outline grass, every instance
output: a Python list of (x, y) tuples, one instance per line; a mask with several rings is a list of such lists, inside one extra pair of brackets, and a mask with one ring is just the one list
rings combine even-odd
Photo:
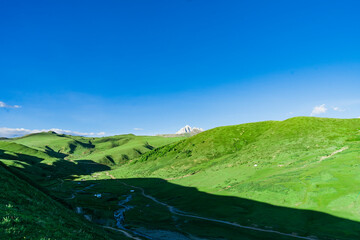
[(20, 179), (10, 172), (2, 165), (0, 165), (0, 189), (1, 193), (0, 202), (0, 239), (78, 239), (113, 239), (110, 234), (93, 224), (86, 222), (72, 211), (29, 184), (25, 180)]
[[(0, 140), (0, 156), (3, 162), (16, 171), (25, 175), (49, 193), (73, 206), (81, 206), (100, 223), (114, 224), (112, 213), (119, 207), (116, 203), (129, 194), (131, 188), (123, 186), (123, 182), (144, 188), (146, 192), (160, 200), (185, 211), (198, 215), (288, 233), (294, 233), (304, 236), (315, 236), (321, 239), (356, 239), (360, 237), (359, 227), (360, 215), (360, 119), (335, 119), (298, 117), (282, 121), (270, 121), (215, 128), (188, 138), (172, 138), (125, 135), (102, 138), (87, 138), (47, 133), (31, 135), (21, 138)], [(208, 239), (214, 238), (239, 239), (288, 239), (277, 235), (243, 230), (204, 221), (179, 216), (175, 217), (164, 206), (156, 204), (135, 191), (129, 204), (134, 207), (126, 213), (126, 228), (131, 229), (139, 229), (145, 226), (150, 230), (163, 230), (201, 237)], [(76, 195), (75, 199), (69, 199), (75, 190), (95, 183), (94, 187)], [(97, 199), (93, 195), (100, 192), (104, 194), (103, 198)]]
[[(356, 221), (360, 221), (360, 200), (356, 197), (360, 191), (360, 119), (331, 119), (300, 117), (277, 122), (273, 121), (246, 124), (216, 128), (187, 139), (154, 150), (143, 155), (134, 161), (111, 171), (112, 175), (118, 178), (140, 177), (145, 178), (153, 177), (165, 179), (182, 186), (195, 187), (200, 191), (222, 196), (233, 196), (290, 208), (312, 210), (326, 213), (339, 217)], [(198, 209), (192, 209), (190, 204), (181, 207), (206, 215), (216, 217), (220, 214), (207, 206), (202, 212)], [(234, 221), (240, 221), (244, 216), (236, 217), (230, 213), (221, 217)], [(348, 148), (322, 161), (322, 157), (327, 156), (344, 147)], [(219, 204), (223, 212), (232, 207)], [(190, 195), (191, 202), (196, 202), (197, 198)], [(153, 194), (160, 190), (153, 189)]]
[(136, 136), (132, 134), (124, 135), (119, 135), (110, 137), (94, 138), (74, 136), (59, 134), (52, 132), (47, 132), (28, 135), (20, 138), (9, 140), (12, 142), (20, 144), (43, 151), (54, 157), (65, 158), (71, 160), (90, 160), (107, 165), (114, 166), (112, 165), (123, 164), (134, 158), (138, 157), (144, 153), (156, 148), (185, 138), (183, 137), (171, 137), (149, 136)]
[[(175, 141), (180, 138), (148, 137), (140, 137), (132, 135), (126, 135), (95, 139), (63, 135), (50, 132), (29, 135), (24, 137), (0, 141), (0, 163), (3, 163), (6, 169), (1, 168), (0, 176), (5, 183), (2, 189), (5, 193), (0, 206), (5, 209), (0, 216), (4, 216), (3, 223), (0, 227), (1, 234), (0, 239), (115, 239), (128, 239), (121, 233), (117, 232), (107, 233), (102, 229), (86, 222), (81, 216), (76, 215), (73, 211), (66, 208), (63, 204), (73, 209), (85, 206), (84, 214), (91, 214), (95, 222), (105, 216), (110, 225), (114, 226), (113, 212), (117, 207), (118, 198), (111, 197), (112, 201), (104, 203), (96, 201), (90, 189), (83, 194), (77, 194), (75, 201), (68, 199), (75, 188), (84, 186), (75, 184), (74, 180), (79, 177), (92, 174), (110, 169), (109, 165), (121, 164), (116, 155), (127, 155), (123, 162), (131, 161), (134, 157), (170, 142)], [(43, 219), (45, 227), (29, 233), (37, 224), (37, 218)], [(19, 187), (26, 188), (26, 199), (32, 202), (27, 204), (20, 200), (23, 193), (19, 191)], [(16, 205), (17, 214), (5, 207)], [(116, 162), (103, 162), (108, 165), (101, 164), (106, 157), (112, 159)], [(58, 207), (50, 211), (49, 207), (56, 203)], [(15, 179), (19, 176), (22, 180), (12, 181), (9, 175)], [(69, 230), (67, 221), (74, 226)], [(33, 186), (29, 189), (26, 184), (29, 183)], [(95, 215), (94, 210), (102, 213)], [(39, 199), (42, 193), (45, 199)], [(89, 225), (89, 227), (83, 229), (83, 225)], [(73, 227), (77, 231), (71, 232)], [(47, 197), (51, 195), (53, 199)]]

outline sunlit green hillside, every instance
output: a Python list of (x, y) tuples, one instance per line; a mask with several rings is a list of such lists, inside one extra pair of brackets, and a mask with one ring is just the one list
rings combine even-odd
[[(159, 148), (145, 154), (136, 160), (114, 170), (110, 173), (117, 178), (139, 177), (146, 178), (153, 177), (165, 179), (171, 182), (184, 186), (195, 187), (200, 191), (225, 196), (234, 196), (258, 201), (275, 205), (299, 209), (308, 209), (331, 214), (346, 219), (360, 221), (360, 201), (358, 197), (360, 189), (360, 119), (333, 119), (298, 117), (282, 121), (270, 121), (215, 128), (182, 141)], [(190, 204), (198, 201), (190, 195), (185, 199), (176, 203), (181, 209), (195, 211), (208, 216), (218, 216), (222, 212), (229, 212), (222, 217), (234, 221), (239, 221), (244, 216), (231, 214), (237, 206), (226, 206), (219, 204), (212, 208), (196, 209)], [(151, 186), (153, 193), (162, 192), (161, 186)], [(166, 199), (172, 199), (176, 196), (158, 195)], [(254, 214), (250, 212), (244, 215)]]
[[(214, 128), (189, 138), (172, 138), (125, 135), (102, 138), (88, 138), (46, 133), (36, 134), (14, 139), (0, 140), (0, 159), (14, 172), (35, 183), (38, 188), (63, 201), (74, 209), (81, 207), (84, 214), (91, 215), (94, 223), (115, 229), (118, 223), (115, 217), (117, 211), (125, 209), (120, 222), (120, 229), (140, 239), (157, 239), (160, 235), (165, 237), (159, 239), (247, 239), (360, 239), (360, 119), (335, 119), (298, 117), (282, 121), (269, 121)], [(125, 235), (112, 229), (112, 234)]]
[(45, 151), (52, 156), (74, 160), (92, 160), (103, 164), (110, 165), (122, 164), (147, 152), (155, 148), (183, 139), (185, 137), (171, 137), (149, 136), (136, 136), (131, 134), (125, 135), (119, 135), (110, 137), (94, 138), (57, 134), (53, 132), (47, 132), (28, 135), (27, 136), (10, 140), (13, 142), (25, 145), (37, 149)]

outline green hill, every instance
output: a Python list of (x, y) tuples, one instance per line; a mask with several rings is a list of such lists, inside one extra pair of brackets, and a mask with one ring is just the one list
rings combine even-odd
[(46, 133), (41, 133), (33, 134), (10, 140), (12, 142), (18, 143), (26, 146), (44, 151), (54, 157), (63, 158), (74, 160), (92, 160), (99, 163), (110, 165), (122, 164), (147, 152), (155, 148), (183, 139), (185, 137), (177, 137), (169, 138), (157, 136), (136, 136), (132, 134), (120, 135), (109, 137), (95, 138), (75, 136), (61, 134), (57, 134), (53, 132), (48, 132)]
[[(138, 177), (145, 178), (155, 177), (164, 179), (182, 186), (196, 187), (200, 191), (217, 195), (238, 197), (290, 208), (313, 210), (356, 221), (360, 221), (360, 201), (358, 197), (360, 189), (360, 119), (333, 119), (302, 117), (298, 117), (282, 121), (270, 121), (215, 128), (179, 142), (164, 146), (142, 155), (141, 157), (110, 172), (111, 175), (120, 178)], [(160, 185), (148, 186), (150, 193), (178, 206), (182, 209), (213, 217), (222, 216), (224, 220), (241, 221), (244, 215), (235, 217), (231, 213), (233, 206), (219, 204), (214, 208), (202, 208), (194, 209), (192, 204), (198, 200), (190, 195), (183, 202), (172, 200), (176, 196), (166, 196)]]
[[(93, 222), (102, 225), (115, 227), (114, 213), (122, 209), (127, 209), (120, 228), (135, 236), (146, 239), (142, 233), (154, 239), (185, 239), (273, 239), (360, 239), (360, 119), (335, 119), (298, 117), (282, 121), (269, 121), (214, 128), (189, 138), (172, 138), (125, 135), (102, 138), (87, 138), (45, 133), (31, 135), (20, 138), (0, 141), (0, 158), (14, 173), (18, 173), (36, 183), (37, 188), (75, 208), (80, 207), (93, 217)], [(94, 196), (99, 193), (103, 195), (99, 198)]]
[(99, 227), (86, 221), (72, 211), (29, 184), (25, 181), (19, 178), (10, 172), (0, 163), (0, 189), (1, 193), (0, 202), (0, 239), (59, 239), (114, 239), (111, 235)]
[[(95, 177), (97, 172), (102, 172), (111, 169), (108, 165), (112, 166), (128, 162), (140, 155), (157, 147), (184, 138), (172, 138), (125, 135), (102, 138), (89, 138), (55, 134), (57, 133), (50, 132), (30, 135), (14, 139), (5, 139), (0, 142), (0, 163), (15, 176), (20, 176), (25, 182), (17, 185), (25, 188), (24, 184), (30, 183), (33, 187), (27, 190), (30, 194), (33, 190), (35, 195), (26, 197), (29, 201), (40, 202), (44, 205), (50, 206), (57, 200), (60, 207), (64, 203), (74, 210), (81, 207), (81, 215), (90, 217), (93, 222), (106, 227), (112, 233), (106, 233), (102, 238), (97, 238), (97, 234), (102, 234), (103, 230), (98, 229), (96, 234), (91, 234), (91, 230), (81, 229), (84, 219), (72, 213), (72, 217), (76, 216), (77, 220), (68, 222), (84, 234), (69, 233), (62, 236), (62, 231), (66, 231), (66, 226), (61, 218), (57, 223), (56, 219), (44, 218), (49, 227), (53, 224), (59, 224), (59, 227), (53, 229), (56, 233), (48, 234), (41, 229), (30, 235), (27, 231), (35, 226), (36, 220), (33, 225), (18, 221), (18, 227), (12, 227), (15, 223), (0, 226), (0, 231), (4, 232), (5, 239), (18, 239), (14, 236), (24, 239), (107, 239), (109, 234), (114, 239), (126, 239), (130, 238), (137, 239), (136, 234), (128, 230), (114, 229), (116, 222), (113, 216), (115, 210), (119, 208), (118, 203), (121, 199), (121, 195), (112, 194), (112, 202), (106, 202), (102, 208), (106, 208), (94, 213), (92, 207), (94, 200), (92, 187), (97, 184), (89, 184), (85, 182), (77, 182), (73, 180), (87, 176)], [(10, 185), (3, 185), (5, 193), (4, 200), (0, 205), (3, 209), (13, 199), (22, 194), (13, 186), (12, 181), (6, 180)], [(43, 217), (35, 212), (38, 208), (20, 202), (21, 207), (24, 211), (23, 219), (27, 216), (29, 220)], [(39, 201), (36, 192), (42, 192), (51, 197), (49, 202)], [(57, 219), (58, 215), (44, 207), (40, 212), (44, 215), (48, 214)], [(96, 218), (101, 211), (108, 210), (107, 206), (111, 206), (111, 212), (105, 212), (109, 214), (102, 219)], [(7, 179), (6, 171), (0, 171), (0, 175)], [(86, 199), (86, 204), (82, 204), (82, 199)], [(14, 229), (13, 233), (10, 233), (8, 228)], [(70, 210), (63, 208), (69, 212)], [(64, 225), (61, 229), (60, 225)]]

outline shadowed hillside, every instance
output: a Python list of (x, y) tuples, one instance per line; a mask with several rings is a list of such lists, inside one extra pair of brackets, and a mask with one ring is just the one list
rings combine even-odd
[[(128, 205), (129, 209), (124, 213), (123, 228), (131, 233), (145, 234), (146, 237), (140, 239), (157, 239), (159, 232), (171, 239), (177, 239), (171, 237), (179, 235), (183, 237), (179, 239), (192, 239), (188, 236), (195, 236), (204, 239), (259, 239), (297, 239), (297, 235), (306, 239), (354, 239), (360, 235), (360, 223), (314, 211), (304, 210), (273, 206), (274, 205), (237, 197), (216, 195), (200, 191), (196, 188), (181, 186), (159, 178), (100, 179), (104, 177), (113, 177), (106, 171), (100, 171), (95, 176), (81, 177), (94, 180), (78, 181), (64, 177), (61, 183), (56, 183), (50, 186), (38, 186), (44, 188), (59, 201), (71, 206), (71, 208), (82, 208), (82, 213), (91, 216), (92, 221), (97, 224), (116, 228), (116, 221), (114, 217), (114, 212)], [(31, 172), (31, 165), (26, 165), (22, 170), (10, 165), (11, 171), (21, 174)], [(5, 191), (14, 197), (20, 194), (15, 188), (9, 187)], [(122, 201), (130, 196), (130, 201), (119, 207), (118, 203)], [(58, 172), (62, 165), (53, 165), (53, 172)], [(176, 211), (171, 212), (163, 203), (175, 207)], [(102, 193), (102, 198), (97, 199), (94, 194)], [(30, 181), (35, 181), (35, 186), (42, 183), (31, 178)], [(232, 222), (243, 227), (232, 226)], [(27, 209), (32, 209), (27, 205), (23, 205)], [(32, 215), (31, 211), (26, 213)], [(32, 195), (28, 197), (34, 199)]]
[[(88, 216), (96, 224), (112, 228), (113, 233), (123, 237), (123, 231), (141, 239), (241, 239), (359, 239), (360, 201), (358, 197), (360, 190), (360, 119), (328, 119), (300, 117), (281, 121), (270, 121), (215, 128), (185, 139), (156, 148), (148, 139), (144, 142), (130, 136), (100, 138), (98, 142), (92, 141), (86, 144), (84, 139), (81, 146), (95, 151), (78, 160), (74, 157), (82, 155), (76, 149), (71, 153), (59, 149), (59, 145), (53, 143), (45, 145), (32, 138), (48, 138), (48, 134), (29, 136), (25, 138), (15, 139), (15, 143), (8, 140), (0, 141), (0, 153), (1, 161), (10, 167), (11, 171), (20, 175), (58, 200)], [(148, 151), (121, 163), (104, 165), (90, 159), (105, 149), (104, 153), (125, 146), (139, 146), (140, 142)], [(64, 137), (52, 133), (51, 137), (63, 144), (60, 139)], [(116, 159), (116, 150), (111, 158)], [(115, 141), (120, 146), (112, 146)], [(74, 137), (75, 141), (80, 141), (78, 137)], [(19, 144), (20, 139), (25, 145)]]
[(360, 221), (360, 203), (357, 196), (360, 191), (360, 164), (360, 119), (333, 119), (302, 117), (298, 117), (282, 121), (272, 121), (221, 127), (206, 131), (188, 139), (159, 148), (145, 154), (135, 161), (117, 168), (110, 173), (114, 176), (120, 178), (135, 177), (158, 177), (169, 180), (180, 185), (196, 187), (202, 191), (223, 195), (230, 195), (292, 208), (309, 209), (329, 213), (337, 216)]
[(101, 228), (87, 222), (72, 211), (29, 184), (8, 171), (6, 167), (0, 162), (0, 188), (1, 192), (0, 203), (0, 239), (82, 239), (114, 239), (111, 235)]
[[(242, 198), (216, 195), (203, 192), (193, 187), (186, 187), (161, 179), (153, 178), (131, 179), (105, 180), (88, 181), (88, 184), (99, 184), (89, 194), (100, 191), (109, 192), (115, 195), (133, 195), (132, 199), (127, 205), (134, 207), (127, 211), (125, 216), (126, 227), (138, 229), (142, 226), (153, 229), (165, 229), (183, 232), (197, 236), (204, 239), (288, 239), (297, 239), (296, 236), (301, 236), (310, 239), (357, 239), (360, 235), (360, 223), (336, 217), (316, 211), (304, 210), (282, 207)], [(171, 214), (168, 208), (144, 196), (140, 188), (144, 189), (145, 194), (176, 208), (181, 215)], [(185, 216), (185, 214), (203, 217), (215, 220), (222, 220), (228, 223), (235, 223), (245, 226), (244, 228), (233, 226), (229, 224)], [(85, 198), (74, 200), (77, 204), (89, 207), (89, 201)], [(99, 209), (100, 202), (111, 205), (107, 199), (99, 200), (96, 205), (90, 205), (90, 209)], [(107, 216), (103, 211), (99, 218)], [(109, 211), (115, 210), (119, 207), (115, 207)], [(93, 211), (94, 215), (100, 211)], [(136, 190), (132, 194), (131, 190)], [(245, 228), (252, 227), (255, 229)]]

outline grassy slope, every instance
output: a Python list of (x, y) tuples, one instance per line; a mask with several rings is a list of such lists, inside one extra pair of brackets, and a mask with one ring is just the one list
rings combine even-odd
[(40, 183), (42, 185), (48, 185), (55, 181), (59, 181), (59, 178), (64, 179), (72, 179), (77, 175), (83, 175), (90, 174), (94, 172), (111, 169), (109, 167), (89, 161), (82, 161), (78, 162), (66, 160), (59, 158), (55, 158), (52, 153), (46, 152), (40, 149), (34, 149), (24, 145), (16, 143), (4, 141), (0, 141), (0, 161), (6, 165), (12, 167), (16, 171), (20, 172), (24, 175), (36, 182)]
[(24, 145), (11, 142), (0, 141), (0, 161), (8, 166), (15, 167), (24, 174), (29, 176), (35, 181), (41, 181), (44, 177), (48, 175), (52, 165), (58, 163), (60, 160), (49, 155), (45, 152), (41, 150), (31, 148)]
[(27, 135), (27, 136), (15, 139), (11, 139), (10, 141), (28, 146), (37, 149), (45, 151), (54, 156), (61, 157), (66, 157), (66, 159), (79, 160), (92, 160), (104, 164), (110, 165), (121, 164), (139, 156), (144, 153), (158, 147), (184, 139), (184, 137), (180, 137), (168, 138), (156, 136), (136, 136), (131, 134), (125, 135), (120, 135), (109, 137), (97, 138), (93, 138), (65, 135), (61, 135), (51, 132)]
[[(128, 178), (141, 177), (146, 179), (129, 179), (131, 184), (144, 187), (146, 192), (183, 210), (214, 218), (237, 222), (249, 226), (271, 227), (284, 232), (297, 232), (304, 236), (314, 234), (330, 240), (334, 235), (339, 239), (354, 239), (354, 236), (359, 236), (357, 223), (338, 219), (301, 210), (291, 211), (291, 209), (310, 209), (327, 213), (347, 219), (360, 221), (360, 199), (356, 198), (360, 190), (359, 167), (360, 153), (360, 119), (343, 120), (339, 119), (294, 118), (281, 122), (271, 121), (216, 128), (186, 139), (167, 145), (168, 138), (135, 137), (127, 135), (96, 139), (46, 134), (38, 134), (14, 140), (19, 143), (36, 148), (40, 154), (45, 153), (51, 157), (36, 164), (42, 169), (47, 169), (43, 161), (50, 161), (52, 165), (61, 166), (61, 172), (64, 164), (76, 175), (85, 175), (80, 164), (71, 164), (63, 159), (80, 159), (87, 160), (93, 157), (96, 161), (109, 163), (104, 157), (109, 156), (117, 163), (121, 163), (117, 169), (110, 171), (111, 175), (120, 178)], [(111, 180), (101, 181), (100, 178), (109, 178), (109, 174), (98, 173), (97, 180), (98, 184), (92, 191), (104, 191), (115, 192), (118, 196), (123, 195), (122, 184)], [(127, 216), (127, 222), (134, 226), (141, 225), (140, 215), (149, 211), (145, 206), (149, 203), (139, 198), (137, 207), (130, 211)], [(127, 161), (123, 161), (122, 156), (128, 150), (132, 151), (145, 147), (141, 153), (148, 152), (137, 158), (137, 154), (131, 155)], [(235, 235), (220, 227), (209, 236), (223, 236), (229, 232), (227, 239), (237, 239)], [(182, 226), (190, 232), (196, 232), (203, 223), (184, 222)], [(164, 209), (164, 214), (160, 214), (160, 222), (153, 220), (155, 225), (165, 224), (168, 214)], [(19, 150), (7, 149), (3, 154), (13, 155), (19, 158)], [(347, 149), (326, 159), (320, 160), (345, 146)], [(265, 205), (260, 202), (287, 207), (280, 209)], [(98, 204), (85, 198), (84, 205)], [(19, 160), (6, 160), (14, 164), (24, 164)], [(168, 181), (157, 180), (149, 177), (167, 179)], [(69, 181), (70, 190), (76, 185)], [(82, 202), (81, 198), (76, 198), (77, 204)], [(151, 151), (149, 145), (157, 148)], [(84, 179), (95, 180), (93, 176)], [(158, 145), (154, 144), (154, 140), (159, 140)], [(54, 161), (54, 157), (63, 156)], [(93, 165), (84, 166), (84, 170)], [(65, 192), (64, 197), (71, 196)], [(103, 158), (98, 159), (97, 153)]]
[[(80, 206), (82, 197), (87, 203), (85, 212), (89, 213), (91, 206), (95, 204), (92, 189), (76, 194), (76, 199), (71, 199), (74, 193), (74, 188), (86, 188), (86, 183), (79, 185), (73, 181), (77, 176), (88, 175), (99, 171), (110, 170), (108, 166), (99, 164), (93, 161), (103, 162), (104, 157), (110, 156), (117, 164), (121, 163), (116, 156), (127, 156), (121, 161), (126, 162), (139, 155), (154, 148), (183, 138), (146, 137), (130, 135), (126, 135), (103, 138), (88, 138), (54, 134), (56, 133), (39, 133), (15, 139), (6, 139), (0, 142), (0, 162), (4, 163), (15, 174), (32, 183), (36, 187), (29, 192), (29, 194), (37, 188), (53, 196), (58, 200), (62, 199), (74, 208)], [(30, 239), (40, 239), (44, 236), (48, 239), (77, 239), (75, 233), (74, 237), (70, 237), (73, 233), (60, 237), (64, 229), (59, 226), (63, 224), (61, 217), (58, 222), (49, 218), (45, 218), (45, 226), (51, 227), (52, 224), (58, 224), (59, 228), (54, 228), (55, 233), (46, 235), (42, 229), (30, 235), (26, 232), (34, 226), (18, 218), (25, 218), (31, 220), (42, 215), (36, 215), (36, 210), (40, 209), (40, 205), (36, 208), (21, 201), (16, 208), (24, 211), (24, 215), (14, 217), (18, 223), (17, 227), (11, 222), (0, 227), (7, 238), (13, 237), (21, 231), (26, 231), (18, 237), (26, 236)], [(7, 180), (4, 190), (6, 194), (0, 206), (11, 214), (11, 210), (6, 207), (17, 195), (21, 196), (16, 188), (12, 189), (14, 184)], [(112, 206), (111, 211), (106, 213), (113, 226), (113, 211), (119, 208), (117, 202), (122, 198), (115, 194), (112, 198)], [(81, 239), (91, 239), (82, 227), (80, 219), (70, 222), (83, 233), (79, 235)], [(27, 199), (32, 202), (38, 202), (50, 206), (54, 201), (47, 203), (36, 200), (38, 195), (28, 195)], [(53, 216), (54, 212), (43, 207), (41, 211), (43, 215), (48, 214)], [(105, 202), (101, 207), (100, 211), (108, 210), (109, 202)], [(126, 239), (122, 233), (113, 232), (117, 238)], [(8, 177), (4, 172), (0, 170), (0, 177)], [(114, 164), (105, 160), (106, 164), (112, 165)], [(4, 221), (8, 221), (7, 217)]]
[[(332, 214), (344, 218), (360, 221), (360, 201), (357, 197), (360, 190), (360, 119), (329, 119), (298, 117), (279, 122), (271, 121), (216, 128), (176, 143), (155, 150), (144, 155), (137, 160), (113, 170), (111, 174), (118, 178), (137, 177), (161, 177), (179, 185), (196, 187), (201, 191), (220, 195), (235, 196), (292, 208), (310, 209)], [(321, 161), (322, 156), (326, 156), (344, 147), (349, 148)]]
[(0, 164), (0, 190), (1, 194), (0, 201), (0, 239), (81, 239), (110, 239), (109, 234), (100, 228), (84, 220), (70, 210), (52, 199), (48, 196), (17, 177), (8, 171)]

